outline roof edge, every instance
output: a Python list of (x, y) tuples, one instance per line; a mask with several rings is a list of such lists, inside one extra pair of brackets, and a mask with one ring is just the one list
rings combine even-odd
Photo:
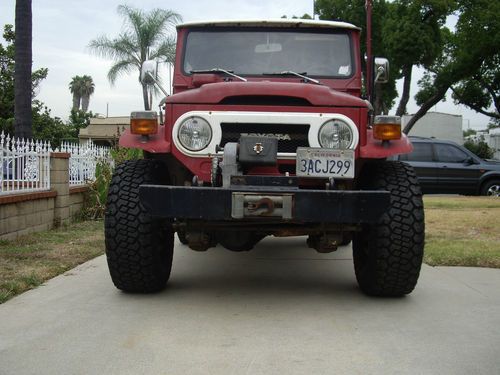
[(328, 21), (304, 19), (267, 19), (269, 20), (245, 19), (240, 20), (234, 19), (236, 20), (223, 20), (197, 21), (189, 22), (177, 25), (176, 28), (195, 27), (208, 27), (213, 26), (217, 27), (232, 26), (239, 26), (246, 27), (259, 26), (282, 27), (310, 27), (344, 29), (362, 30), (360, 28), (350, 23), (339, 21)]

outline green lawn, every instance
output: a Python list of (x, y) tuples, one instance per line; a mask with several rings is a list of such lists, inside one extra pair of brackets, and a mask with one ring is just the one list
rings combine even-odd
[(426, 219), (426, 241), (424, 261), (430, 265), (465, 266), (489, 267), (500, 268), (500, 199), (487, 197), (437, 197), (429, 196), (424, 198), (424, 203)]
[(86, 221), (65, 226), (55, 230), (24, 236), (14, 241), (0, 241), (0, 303), (4, 302), (13, 296), (39, 285), (45, 281), (103, 253), (104, 252), (103, 221)]

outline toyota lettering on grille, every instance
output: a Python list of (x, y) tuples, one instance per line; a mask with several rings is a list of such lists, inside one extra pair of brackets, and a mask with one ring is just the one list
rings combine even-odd
[(288, 134), (282, 134), (264, 133), (241, 133), (242, 136), (246, 136), (263, 137), (276, 138), (279, 140), (291, 140), (291, 136)]

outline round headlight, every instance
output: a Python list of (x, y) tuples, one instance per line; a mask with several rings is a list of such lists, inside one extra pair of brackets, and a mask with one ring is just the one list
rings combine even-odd
[(321, 126), (319, 133), (319, 142), (322, 148), (341, 149), (348, 149), (352, 145), (353, 139), (353, 132), (351, 128), (348, 124), (341, 120), (337, 119), (333, 119), (326, 122)]
[(210, 126), (208, 122), (204, 119), (200, 117), (195, 116), (187, 119), (183, 121), (179, 127), (178, 134), (178, 138), (183, 147), (191, 151), (199, 151), (207, 147), (211, 140), (212, 136), (212, 131)]

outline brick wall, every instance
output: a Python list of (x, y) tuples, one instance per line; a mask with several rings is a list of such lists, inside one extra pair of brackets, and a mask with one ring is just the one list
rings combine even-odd
[(80, 213), (83, 206), (84, 196), (88, 189), (87, 186), (69, 187), (69, 153), (52, 153), (51, 158), (51, 189), (48, 191), (13, 194), (0, 196), (0, 239), (10, 240), (29, 233), (47, 230), (68, 222)]

